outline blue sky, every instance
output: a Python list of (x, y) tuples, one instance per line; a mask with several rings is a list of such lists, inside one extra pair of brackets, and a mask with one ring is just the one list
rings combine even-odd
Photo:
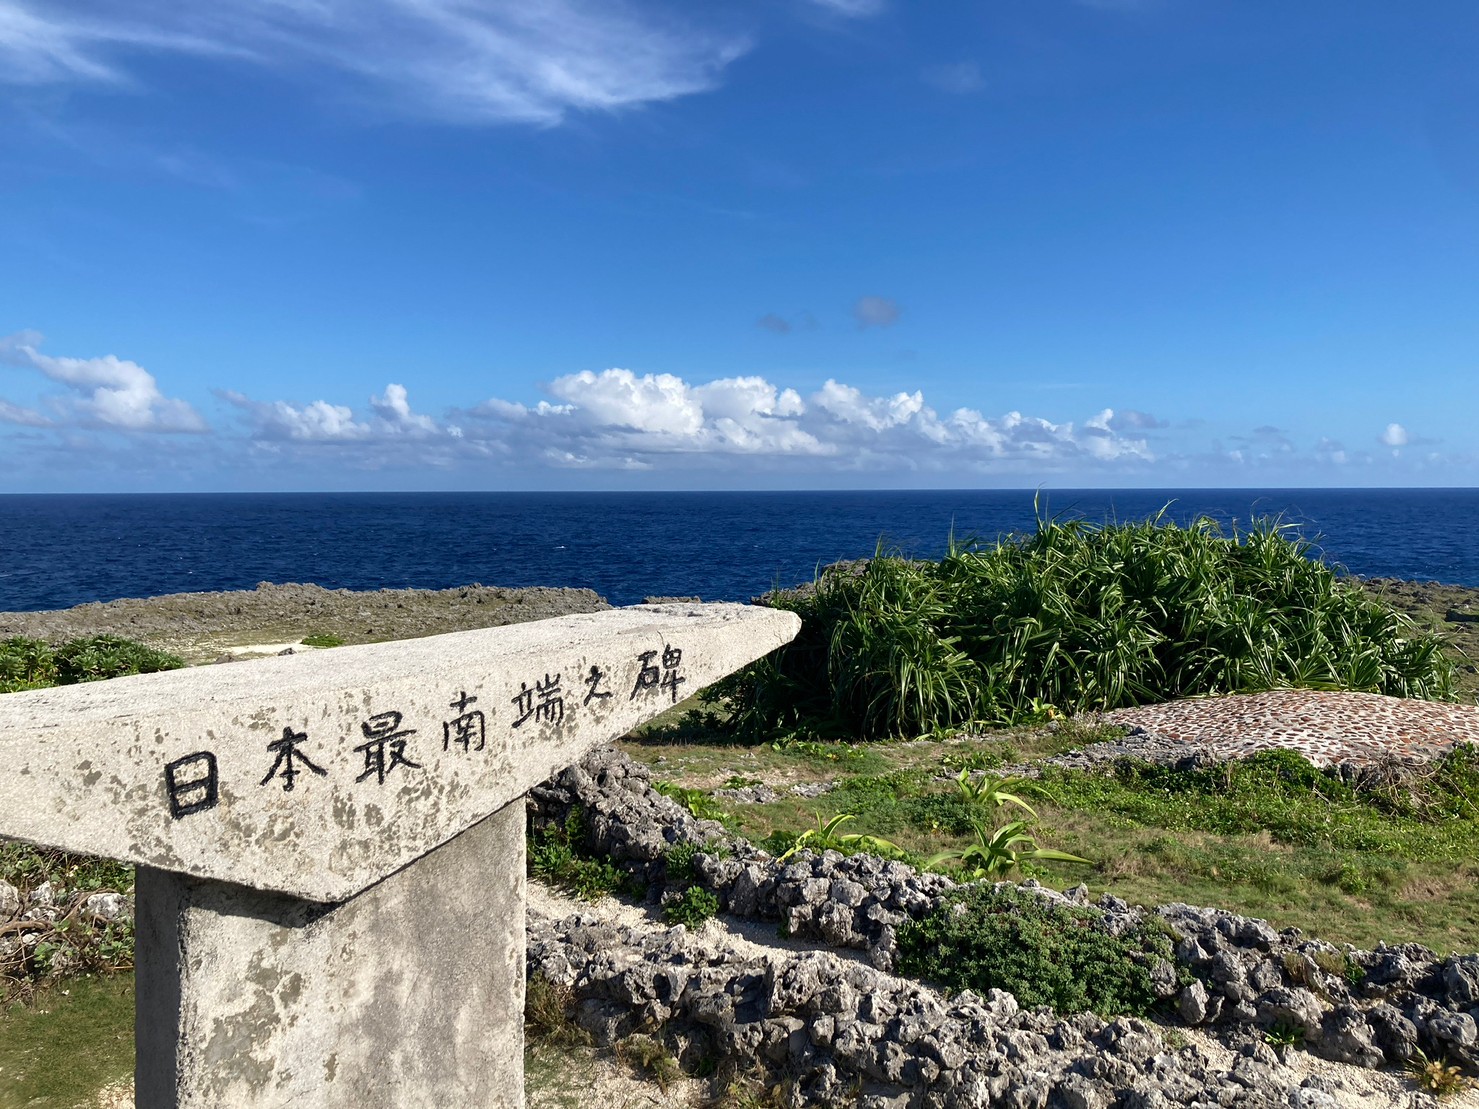
[(773, 0), (682, 2), (448, 0), (0, 0), (0, 491), (1168, 486), (1479, 485), (1475, 374), (1479, 356), (1479, 9), (1469, 0), (1397, 6), (1388, 0)]

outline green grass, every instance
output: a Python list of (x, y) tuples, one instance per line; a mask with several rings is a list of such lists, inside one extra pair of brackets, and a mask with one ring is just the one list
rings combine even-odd
[[(1081, 882), (1149, 906), (1177, 901), (1221, 907), (1369, 949), (1378, 941), (1423, 943), (1440, 951), (1479, 951), (1479, 757), (1462, 748), (1416, 780), (1356, 790), (1288, 752), (1271, 752), (1215, 769), (1187, 772), (1125, 762), (1107, 776), (1049, 769), (1040, 783), (1014, 787), (1041, 817), (1028, 828), (1040, 846), (1086, 857), (1093, 866), (1027, 860), (1016, 873), (1061, 888)], [(1006, 730), (1001, 737), (870, 745), (891, 768), (875, 774), (835, 773), (837, 788), (814, 799), (786, 795), (767, 805), (734, 805), (730, 811), (743, 834), (779, 856), (807, 831), (843, 812), (854, 815), (845, 831), (888, 839), (915, 862), (971, 842), (973, 808), (943, 775), (1059, 753), (1119, 733), (1072, 726)], [(746, 765), (744, 749), (725, 736), (715, 746), (727, 765)], [(651, 749), (628, 745), (633, 757), (651, 756)], [(669, 761), (662, 773), (681, 776)]]
[(1249, 531), (1226, 534), (1205, 518), (1183, 528), (1159, 518), (1141, 523), (1094, 525), (1081, 521), (1040, 520), (1036, 532), (991, 543), (955, 542), (940, 562), (914, 561), (880, 551), (869, 563), (828, 569), (810, 589), (773, 594), (770, 603), (800, 613), (804, 624), (796, 640), (719, 684), (715, 694), (733, 706), (729, 724), (740, 735), (854, 739), (929, 734), (971, 723), (1037, 722), (1060, 712), (1106, 709), (1200, 694), (1296, 687), (1357, 690), (1440, 699), (1453, 697), (1455, 669), (1443, 641), (1310, 556), (1310, 547), (1275, 522), (1259, 521)]
[(330, 633), (313, 633), (303, 637), (299, 642), (304, 646), (323, 649), (338, 647), (343, 645), (347, 642), (343, 637)]
[(12, 1003), (0, 1013), (0, 1109), (68, 1109), (89, 1102), (104, 1085), (127, 1080), (132, 1074), (134, 1054), (133, 1030), (134, 998), (132, 975), (78, 978), (46, 989), (28, 1003)]

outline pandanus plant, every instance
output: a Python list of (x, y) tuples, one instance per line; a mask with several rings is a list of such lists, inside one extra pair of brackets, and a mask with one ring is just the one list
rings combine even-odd
[[(948, 849), (935, 854), (925, 864), (929, 870), (947, 862), (959, 862), (965, 880), (994, 879), (1008, 874), (1022, 862), (1031, 860), (1073, 862), (1088, 864), (1089, 860), (1065, 852), (1039, 847), (1025, 820), (1014, 820), (996, 829), (980, 818), (972, 818), (971, 823), (974, 842), (963, 848)], [(1018, 779), (984, 777), (974, 780), (968, 770), (962, 770), (955, 780), (962, 798), (970, 804), (994, 809), (1006, 804), (1015, 805), (1036, 820), (1037, 814), (1027, 802), (1007, 788), (1018, 789), (1027, 784)]]

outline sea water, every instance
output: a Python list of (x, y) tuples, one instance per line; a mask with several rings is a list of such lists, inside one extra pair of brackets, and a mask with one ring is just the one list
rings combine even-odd
[(332, 588), (444, 588), (467, 584), (590, 587), (614, 604), (636, 603), (649, 596), (699, 596), (706, 600), (747, 600), (767, 589), (811, 580), (821, 564), (873, 554), (879, 543), (918, 557), (939, 556), (951, 536), (989, 539), (1034, 528), (1035, 512), (1097, 521), (1142, 519), (1161, 511), (1181, 524), (1201, 514), (1241, 528), (1257, 517), (1277, 517), (1315, 544), (1315, 554), (1362, 576), (1389, 576), (1479, 586), (1479, 489), (1245, 490), (1051, 490), (1035, 495), (1031, 490), (661, 493), (390, 493), (107, 495), (0, 495), (0, 610), (41, 610), (87, 602), (179, 592), (248, 589), (263, 581), (313, 583)]

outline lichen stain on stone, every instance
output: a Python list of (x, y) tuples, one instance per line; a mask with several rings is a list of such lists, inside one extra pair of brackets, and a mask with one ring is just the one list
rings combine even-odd
[(357, 823), (357, 808), (342, 794), (336, 792), (331, 811), (333, 820), (336, 825), (348, 831), (353, 831)]
[(249, 730), (254, 731), (271, 730), (275, 727), (276, 708), (261, 708), (250, 713), (244, 725), (240, 716), (233, 719), (232, 723), (238, 726), (243, 726)]
[(330, 1083), (334, 1080), (337, 1070), (337, 1053), (331, 1053), (324, 1063), (324, 1083)]
[(366, 824), (373, 828), (378, 828), (384, 825), (384, 816), (380, 807), (375, 804), (367, 804), (364, 808), (364, 816)]
[(303, 979), (299, 973), (294, 972), (283, 978), (278, 988), (278, 995), (282, 1004), (289, 1007), (295, 1005), (303, 993)]
[[(252, 1053), (255, 1047), (271, 1042), (273, 1029), (277, 1023), (275, 1008), (270, 993), (264, 991), (260, 985), (247, 1011), (226, 1017), (218, 1016), (212, 1021), (212, 1029), (202, 1054), (203, 1070), (210, 1075), (209, 1087), (216, 1097), (215, 1104), (224, 1105), (231, 1103), (225, 1095), (229, 1092), (239, 1093), (242, 1083), (255, 1092), (264, 1089), (272, 1079), (274, 1067), (271, 1061), (256, 1058)], [(252, 962), (260, 969), (259, 959)]]

